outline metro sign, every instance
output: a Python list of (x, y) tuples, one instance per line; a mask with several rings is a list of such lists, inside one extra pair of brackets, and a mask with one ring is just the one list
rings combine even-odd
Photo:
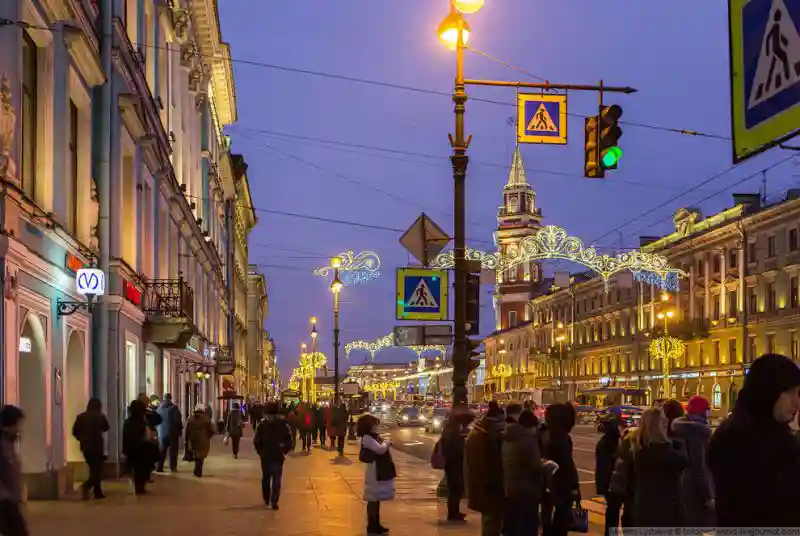
[(83, 268), (76, 271), (76, 291), (78, 294), (92, 296), (101, 296), (105, 294), (105, 275), (103, 271), (95, 268)]

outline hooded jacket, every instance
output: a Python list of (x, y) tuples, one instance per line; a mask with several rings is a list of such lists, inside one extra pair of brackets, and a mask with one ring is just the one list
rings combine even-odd
[(543, 482), (543, 472), (538, 440), (535, 429), (525, 427), (515, 422), (507, 425), (503, 439), (502, 450), (502, 460), (504, 479), (505, 494), (507, 498), (520, 498), (530, 500), (536, 500), (540, 498)]
[(158, 434), (160, 439), (171, 438), (176, 438), (182, 436), (183, 426), (183, 419), (179, 408), (169, 399), (164, 399), (160, 405), (156, 413), (161, 417), (161, 422), (158, 426)]
[(502, 446), (503, 432), (505, 424), (503, 414), (497, 415), (488, 415), (476, 423), (466, 438), (464, 454), (464, 479), (469, 508), (482, 513), (493, 513), (502, 511), (504, 500), (504, 486), (502, 456)]
[(708, 468), (707, 457), (708, 447), (711, 435), (711, 431), (703, 416), (694, 415), (674, 419), (671, 429), (673, 439), (680, 441), (688, 459), (688, 466), (683, 481), (683, 497), (686, 507), (687, 522), (689, 526), (711, 526), (714, 522), (710, 511), (706, 505), (715, 497), (712, 477)]
[(759, 358), (752, 364), (731, 416), (725, 420), (711, 437), (708, 459), (716, 494), (717, 525), (724, 527), (767, 527), (800, 526), (800, 448), (787, 423), (777, 422), (773, 416), (773, 408), (781, 393), (800, 384), (800, 368), (785, 356), (769, 354)]
[(603, 435), (596, 444), (595, 453), (595, 481), (597, 494), (602, 495), (608, 494), (611, 482), (615, 462), (621, 439), (621, 434), (619, 426), (619, 421), (615, 419), (611, 419), (602, 422)]

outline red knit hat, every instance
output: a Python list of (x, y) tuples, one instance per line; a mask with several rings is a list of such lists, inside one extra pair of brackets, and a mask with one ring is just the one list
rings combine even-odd
[(687, 414), (704, 415), (708, 410), (710, 406), (709, 401), (704, 397), (695, 395), (691, 397), (688, 403), (687, 408)]

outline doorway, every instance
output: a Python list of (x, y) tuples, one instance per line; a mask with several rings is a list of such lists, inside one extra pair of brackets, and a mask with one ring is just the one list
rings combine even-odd
[(88, 400), (85, 385), (85, 373), (84, 346), (83, 333), (73, 330), (69, 336), (67, 347), (65, 366), (66, 376), (63, 405), (64, 411), (64, 425), (66, 440), (66, 458), (68, 462), (79, 462), (83, 460), (78, 441), (72, 435), (71, 430), (77, 416), (84, 411)]
[(44, 473), (47, 469), (48, 461), (47, 414), (47, 394), (46, 345), (43, 328), (39, 316), (34, 313), (27, 313), (21, 337), (30, 340), (29, 351), (19, 351), (19, 403), (26, 417), (19, 450), (23, 469), (26, 473)]

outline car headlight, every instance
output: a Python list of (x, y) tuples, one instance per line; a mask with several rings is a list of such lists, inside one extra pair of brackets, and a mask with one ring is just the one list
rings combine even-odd
[(389, 407), (388, 405), (383, 405), (382, 408), (383, 411), (388, 411)]
[(407, 415), (403, 415), (402, 419), (406, 421), (410, 418)]
[(434, 419), (433, 421), (433, 425), (435, 426), (439, 426), (441, 424), (441, 420), (437, 419)]

